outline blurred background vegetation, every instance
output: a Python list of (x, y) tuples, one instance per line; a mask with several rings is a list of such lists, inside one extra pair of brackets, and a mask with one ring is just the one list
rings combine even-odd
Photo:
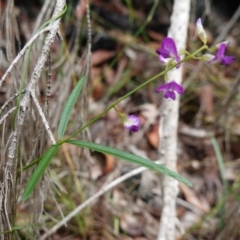
[[(192, 2), (187, 49), (190, 53), (197, 49), (201, 43), (197, 38), (195, 32), (195, 21), (201, 16), (208, 35), (208, 45), (216, 44), (215, 40), (221, 38), (218, 42), (229, 40), (228, 55), (236, 55), (236, 61), (228, 67), (211, 66), (192, 60), (184, 64), (184, 87), (186, 92), (181, 100), (179, 125), (178, 168), (179, 173), (189, 179), (195, 185), (192, 189), (180, 184), (180, 190), (177, 202), (177, 215), (179, 222), (176, 238), (189, 240), (200, 239), (240, 239), (238, 226), (240, 222), (239, 186), (240, 182), (240, 100), (239, 89), (240, 75), (239, 70), (240, 42), (239, 38), (240, 24), (240, 4), (233, 0), (210, 1), (196, 0)], [(89, 103), (87, 109), (83, 108), (82, 99), (76, 106), (72, 114), (67, 134), (69, 135), (82, 125), (82, 116), (88, 120), (95, 116), (116, 99), (164, 69), (160, 64), (155, 51), (159, 46), (162, 39), (166, 36), (174, 1), (160, 0), (92, 0), (90, 4), (92, 29), (92, 65), (86, 98)], [(110, 156), (94, 152), (84, 153), (78, 148), (68, 145), (63, 145), (57, 155), (52, 161), (45, 178), (41, 184), (44, 202), (35, 203), (36, 197), (24, 204), (17, 198), (15, 225), (19, 239), (35, 239), (36, 230), (41, 235), (103, 187), (136, 166), (121, 162)], [(123, 182), (96, 200), (94, 204), (88, 206), (52, 235), (52, 239), (87, 239), (152, 240), (156, 239), (161, 209), (160, 176), (148, 170)], [(61, 30), (64, 40), (55, 39), (51, 51), (52, 62), (46, 68), (38, 87), (38, 95), (43, 107), (47, 96), (48, 73), (51, 72), (51, 89), (49, 114), (48, 121), (55, 134), (63, 105), (85, 67), (86, 57), (85, 53), (87, 40), (86, 7), (85, 1), (68, 1), (68, 9), (61, 23)], [(158, 129), (159, 111), (163, 95), (155, 93), (155, 88), (165, 80), (159, 79), (117, 105), (119, 110), (128, 114), (133, 113), (139, 116), (142, 122), (141, 130), (134, 135), (123, 130), (122, 123), (115, 112), (111, 111), (89, 128), (89, 135), (94, 142), (124, 150), (154, 160), (158, 160)], [(16, 18), (15, 54), (24, 46), (31, 36), (35, 22), (45, 1), (15, 0), (13, 14)], [(21, 151), (24, 164), (35, 159), (41, 155), (47, 145), (46, 138), (42, 143), (40, 151), (35, 143), (41, 124), (32, 116), (25, 124), (25, 131), (22, 136)], [(0, 106), (4, 105), (11, 95), (9, 88), (13, 83), (8, 79), (0, 91)], [(6, 56), (6, 41), (1, 41), (1, 65), (0, 74), (3, 75), (10, 63)], [(31, 60), (31, 66), (37, 60), (41, 38), (36, 45)], [(1, 138), (12, 130), (12, 122), (10, 118), (7, 129), (1, 132)], [(32, 170), (22, 176), (23, 188)], [(4, 13), (8, 1), (1, 0), (1, 11)], [(208, 133), (212, 133), (215, 137), (210, 139)], [(15, 76), (17, 79), (21, 75), (18, 71)], [(228, 27), (234, 16), (236, 20)], [(1, 28), (4, 29), (3, 15)], [(3, 29), (2, 40), (6, 37)], [(38, 217), (33, 214), (36, 209)], [(81, 139), (87, 136), (77, 136)]]

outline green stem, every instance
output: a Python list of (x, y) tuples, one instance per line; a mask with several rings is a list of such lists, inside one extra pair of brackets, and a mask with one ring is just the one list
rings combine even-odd
[[(110, 110), (110, 109), (115, 108), (116, 112), (120, 113), (116, 108), (115, 106), (120, 102), (134, 93), (140, 89), (144, 87), (148, 84), (152, 82), (158, 78), (164, 75), (170, 70), (177, 66), (179, 63), (170, 66), (162, 72), (156, 75), (140, 85), (120, 98), (110, 105), (104, 110), (99, 114), (93, 118), (87, 123), (82, 127), (79, 129), (74, 133), (67, 138), (58, 141), (57, 144), (61, 145), (75, 136), (83, 130), (99, 119), (106, 113)], [(203, 50), (208, 48), (206, 47), (208, 46), (202, 46), (202, 47), (193, 53), (189, 55), (179, 62), (181, 63), (185, 62), (193, 57)], [(21, 169), (21, 170), (25, 170), (38, 163), (41, 159), (41, 156), (40, 158), (29, 164)]]
[(169, 67), (160, 73), (149, 79), (123, 96), (110, 105), (108, 107), (95, 117), (93, 118), (87, 123), (79, 129), (74, 133), (67, 138), (60, 141), (59, 143), (61, 144), (74, 137), (83, 130), (99, 119), (106, 113), (111, 109), (115, 107), (115, 105), (116, 105), (134, 93), (143, 88), (147, 85), (155, 80), (160, 77), (164, 75), (170, 70), (177, 66), (180, 62), (180, 64), (190, 59), (196, 55), (200, 52), (208, 48), (206, 47), (208, 46), (204, 45), (203, 46), (193, 53), (189, 55), (179, 62)]

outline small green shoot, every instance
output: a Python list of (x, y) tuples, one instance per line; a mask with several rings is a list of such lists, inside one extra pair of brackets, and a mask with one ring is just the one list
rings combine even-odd
[(22, 198), (23, 201), (25, 201), (29, 198), (36, 186), (40, 179), (44, 173), (51, 160), (56, 153), (59, 147), (59, 145), (53, 145), (46, 151), (38, 165), (31, 176), (26, 185)]
[(63, 136), (66, 130), (67, 124), (68, 123), (71, 112), (74, 106), (77, 101), (79, 95), (83, 87), (86, 80), (86, 78), (85, 76), (80, 79), (70, 95), (64, 107), (62, 115), (60, 119), (59, 125), (58, 128), (58, 139), (61, 139)]

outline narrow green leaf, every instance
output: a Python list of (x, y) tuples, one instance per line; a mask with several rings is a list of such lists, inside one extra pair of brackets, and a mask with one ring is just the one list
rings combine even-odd
[(41, 160), (28, 181), (25, 188), (22, 198), (23, 201), (27, 200), (35, 188), (40, 179), (44, 173), (45, 170), (49, 164), (52, 158), (55, 154), (57, 151), (59, 147), (59, 145), (53, 145), (46, 151)]
[(77, 100), (81, 90), (83, 87), (86, 80), (86, 78), (85, 76), (80, 79), (70, 95), (64, 107), (62, 115), (60, 119), (59, 125), (58, 128), (58, 139), (60, 139), (62, 138), (67, 126), (71, 112)]
[(65, 141), (70, 144), (87, 148), (100, 152), (108, 154), (139, 165), (152, 169), (171, 177), (187, 185), (188, 186), (192, 187), (192, 183), (180, 175), (173, 171), (160, 164), (157, 164), (150, 160), (128, 153), (112, 148), (93, 143), (89, 142), (74, 140)]

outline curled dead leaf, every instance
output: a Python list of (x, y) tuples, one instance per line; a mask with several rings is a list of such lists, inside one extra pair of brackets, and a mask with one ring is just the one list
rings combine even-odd
[(147, 133), (147, 137), (150, 144), (156, 149), (158, 148), (159, 144), (159, 138), (158, 127), (158, 123), (157, 123), (153, 125), (152, 126), (151, 130)]
[(104, 153), (106, 161), (105, 162), (104, 169), (104, 173), (106, 174), (112, 171), (114, 167), (115, 163), (115, 158), (112, 156)]
[(115, 52), (113, 51), (101, 50), (97, 50), (92, 53), (92, 59), (91, 57), (92, 63), (93, 67), (94, 66), (98, 65), (115, 56)]

